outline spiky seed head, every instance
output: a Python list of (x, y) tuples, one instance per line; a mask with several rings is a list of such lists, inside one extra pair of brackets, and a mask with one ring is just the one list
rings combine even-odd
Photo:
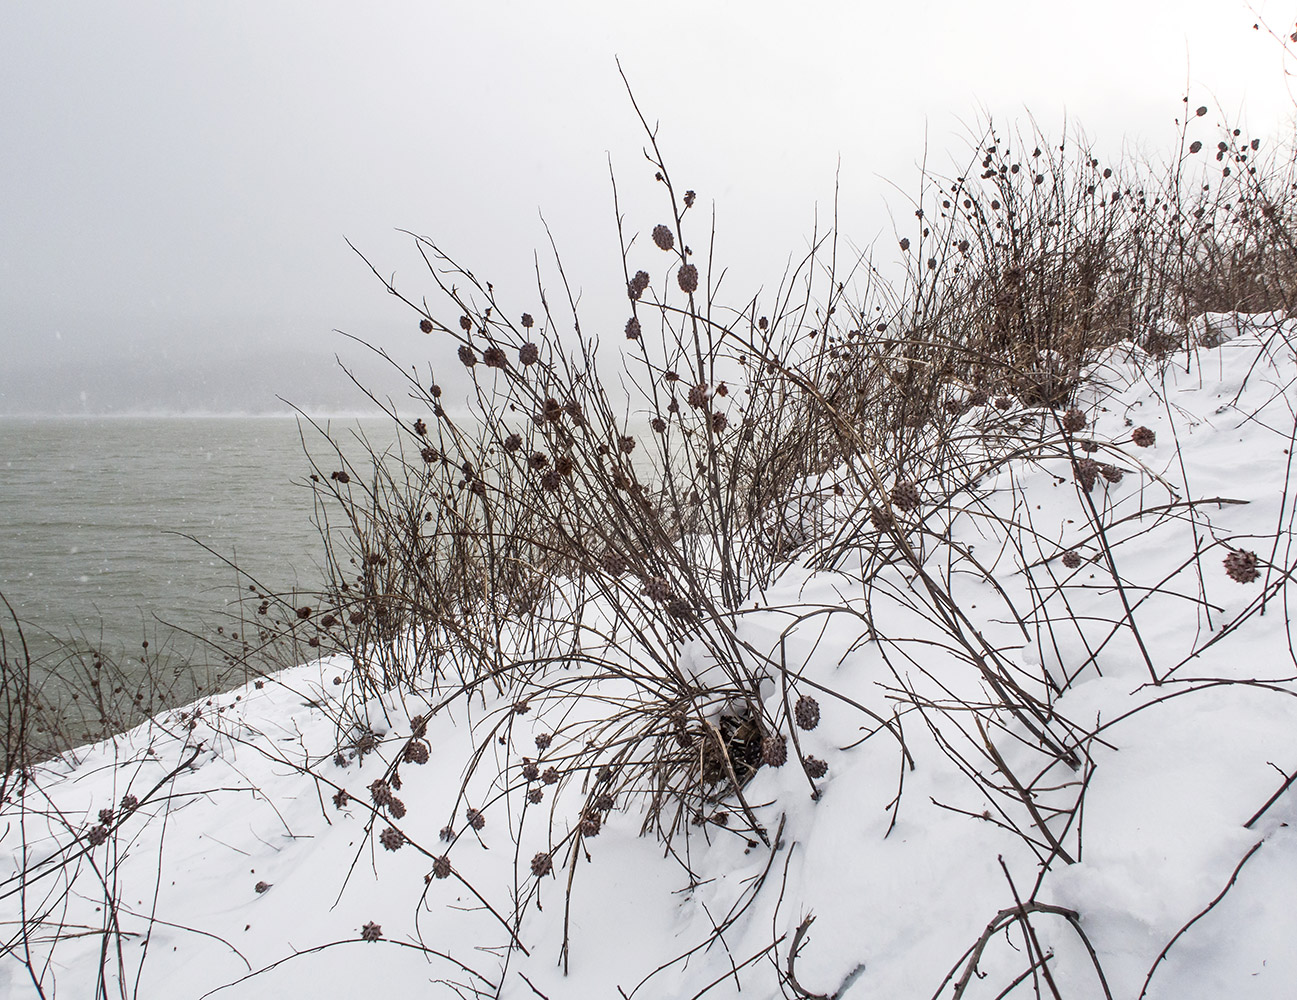
[(139, 803), (137, 797), (132, 794), (127, 794), (123, 796), (121, 803), (121, 812), (128, 813), (137, 808)]
[(871, 505), (870, 514), (870, 521), (875, 530), (879, 531), (883, 531), (890, 527), (893, 522), (889, 512), (886, 509), (876, 505)]
[(711, 423), (713, 434), (721, 434), (728, 426), (728, 418), (724, 413), (718, 412), (713, 412)]
[(341, 809), (345, 807), (350, 802), (350, 797), (345, 789), (339, 789), (332, 798), (336, 808)]
[(815, 729), (820, 720), (820, 708), (816, 699), (808, 695), (802, 695), (798, 700), (794, 709), (794, 716), (796, 724), (802, 729), (807, 731)]
[(1119, 483), (1123, 477), (1123, 470), (1113, 465), (1104, 463), (1100, 467), (1100, 473), (1107, 482), (1114, 484)]
[(1247, 550), (1233, 550), (1224, 558), (1224, 566), (1230, 578), (1241, 584), (1251, 583), (1260, 577), (1257, 554)]
[(425, 334), (430, 334), (433, 330), (433, 325), (430, 320), (425, 318), (420, 321), (419, 326), (420, 330)]
[(539, 804), (543, 799), (543, 789), (536, 787), (528, 791), (527, 800), (530, 804)]
[(539, 358), (539, 353), (537, 345), (531, 342), (526, 342), (519, 349), (519, 362), (525, 366), (529, 366), (535, 364)]
[(643, 595), (655, 601), (665, 602), (671, 598), (671, 588), (669, 583), (665, 578), (657, 577), (650, 577), (645, 580), (642, 590)]
[(688, 393), (687, 400), (690, 406), (696, 409), (702, 409), (707, 407), (710, 396), (709, 386), (705, 384), (699, 384), (691, 387)]
[(637, 317), (632, 316), (627, 322), (625, 326), (625, 335), (628, 340), (636, 340), (640, 338), (641, 334), (641, 324)]
[(530, 329), (534, 324), (534, 320), (531, 314), (524, 312), (521, 318), (521, 325), (525, 328)]
[(1092, 491), (1099, 471), (1099, 464), (1090, 458), (1082, 458), (1074, 461), (1074, 476), (1084, 492), (1088, 493)]
[(477, 809), (470, 808), (466, 810), (465, 818), (469, 825), (473, 829), (479, 831), (485, 826), (485, 816)]
[(685, 264), (679, 270), (677, 274), (677, 281), (682, 291), (691, 294), (697, 290), (698, 286), (698, 271), (696, 266), (692, 264)]
[(625, 572), (627, 567), (624, 559), (617, 553), (613, 550), (608, 550), (600, 557), (600, 566), (607, 573), (612, 576), (619, 576)]
[(440, 839), (446, 842), (452, 842), (455, 838), (455, 832), (452, 825), (445, 825), (439, 832)]
[(1063, 429), (1069, 433), (1075, 433), (1085, 428), (1087, 424), (1087, 419), (1084, 413), (1080, 409), (1072, 408), (1066, 411), (1062, 418), (1062, 423)]
[(421, 448), (420, 454), (423, 461), (428, 464), (436, 462), (440, 456), (437, 450), (428, 446)]
[(1076, 569), (1082, 564), (1082, 557), (1074, 550), (1068, 550), (1063, 555), (1061, 561), (1064, 567), (1071, 569)]
[(472, 328), (472, 319), (467, 315), (462, 315), (459, 320), (459, 324), (462, 330), (466, 332), (470, 331)]
[(378, 806), (382, 807), (388, 804), (392, 800), (390, 787), (386, 781), (380, 778), (372, 782), (369, 787), (372, 801)]
[(539, 776), (539, 769), (537, 764), (527, 759), (522, 766), (521, 771), (522, 776), (527, 782), (535, 781)]
[(432, 874), (436, 879), (444, 879), (450, 876), (452, 870), (449, 858), (446, 854), (434, 859)]
[(414, 738), (407, 743), (403, 755), (405, 761), (419, 765), (426, 764), (430, 757), (429, 745), (422, 739)]
[(501, 369), (506, 368), (508, 364), (507, 357), (503, 349), (496, 346), (492, 346), (484, 351), (483, 356), (484, 363), (489, 367)]
[(473, 367), (477, 362), (477, 358), (473, 349), (467, 345), (461, 345), (458, 350), (458, 356), (462, 363), (467, 367)]
[(100, 824), (107, 826), (111, 825), (114, 819), (114, 811), (111, 807), (100, 809), (98, 816)]
[(578, 828), (582, 837), (587, 839), (598, 836), (601, 830), (601, 818), (598, 812), (588, 812), (583, 815)]
[(535, 738), (535, 744), (540, 751), (548, 749), (552, 742), (552, 735), (548, 733), (538, 733)]
[(787, 742), (785, 737), (776, 733), (764, 738), (762, 742), (761, 757), (762, 763), (776, 768), (784, 765), (787, 760)]
[(553, 867), (551, 855), (545, 852), (539, 852), (533, 858), (531, 862), (531, 870), (533, 875), (539, 878), (552, 873)]
[(1142, 448), (1152, 447), (1156, 440), (1155, 432), (1151, 429), (1145, 426), (1141, 426), (1134, 429), (1131, 434), (1131, 439), (1133, 443)]
[(395, 851), (401, 848), (404, 844), (406, 839), (402, 833), (389, 825), (380, 835), (380, 842), (384, 848), (389, 851)]
[(393, 796), (387, 806), (387, 808), (392, 817), (398, 820), (402, 819), (406, 813), (406, 808), (402, 800)]
[(547, 785), (554, 785), (559, 779), (560, 775), (556, 768), (550, 766), (541, 774), (541, 781)]
[(633, 452), (636, 444), (635, 439), (631, 436), (621, 436), (618, 440), (618, 447), (621, 452), (627, 454)]
[(543, 473), (540, 480), (541, 487), (548, 492), (557, 492), (561, 489), (563, 481), (563, 476), (556, 470), (552, 469)]
[(108, 829), (103, 825), (97, 825), (90, 828), (86, 835), (86, 841), (92, 847), (96, 847), (105, 843), (108, 837)]
[(607, 792), (602, 792), (594, 798), (592, 804), (594, 808), (603, 812), (608, 812), (615, 806), (615, 800), (613, 795)]
[(683, 200), (686, 208), (692, 208), (693, 205), (696, 198), (696, 192), (690, 188), (684, 193)]
[(653, 431), (660, 434), (665, 432), (666, 428), (666, 422), (660, 417), (654, 417), (650, 424)]
[(383, 936), (381, 926), (377, 922), (370, 921), (365, 924), (361, 931), (361, 938), (366, 941), (373, 942), (381, 940)]
[(523, 439), (518, 433), (512, 433), (504, 440), (503, 445), (504, 450), (509, 453), (517, 451), (523, 445)]
[(646, 271), (640, 270), (634, 276), (628, 284), (628, 295), (631, 300), (638, 300), (650, 284), (650, 277)]
[(823, 777), (827, 773), (828, 769), (826, 762), (815, 757), (808, 755), (805, 759), (805, 768), (807, 775), (813, 779), (818, 779)]
[(528, 465), (534, 471), (539, 471), (546, 468), (549, 461), (548, 457), (544, 452), (536, 451), (531, 454), (528, 458)]
[(669, 251), (673, 249), (675, 244), (675, 240), (674, 235), (671, 229), (665, 225), (660, 224), (655, 226), (652, 232), (652, 238), (655, 244), (663, 251)]
[(921, 501), (919, 491), (913, 482), (909, 480), (900, 480), (894, 486), (891, 492), (890, 499), (893, 506), (900, 510), (908, 512), (918, 508)]

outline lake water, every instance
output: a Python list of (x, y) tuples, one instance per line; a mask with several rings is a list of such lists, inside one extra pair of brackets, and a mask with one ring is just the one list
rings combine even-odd
[[(312, 494), (302, 483), (311, 471), (302, 438), (315, 454), (327, 454), (320, 433), (289, 418), (189, 417), (181, 418), (114, 418), (0, 419), (0, 591), (14, 608), (33, 653), (49, 662), (56, 650), (102, 648), (114, 659), (139, 657), (145, 640), (175, 656), (206, 647), (185, 639), (185, 631), (209, 635), (238, 598), (240, 583), (231, 567), (185, 535), (204, 543), (278, 592), (319, 586), (321, 544), (312, 520)], [(345, 444), (356, 426), (381, 447), (396, 438), (391, 422), (377, 418), (334, 422), (332, 432)], [(2, 622), (7, 638), (14, 640), (12, 622)]]

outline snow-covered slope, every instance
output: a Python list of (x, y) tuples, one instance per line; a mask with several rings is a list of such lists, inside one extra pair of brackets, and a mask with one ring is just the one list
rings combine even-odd
[[(761, 692), (774, 702), (814, 698), (819, 723), (788, 732), (788, 763), (761, 767), (742, 790), (759, 832), (732, 795), (670, 839), (641, 834), (646, 799), (622, 788), (587, 828), (599, 776), (564, 767), (610, 702), (539, 696), (519, 715), (516, 692), (455, 699), (419, 725), (431, 703), (396, 693), (368, 705), (375, 740), (340, 739), (335, 721), (350, 665), (334, 658), (299, 666), (40, 767), (3, 808), (0, 995), (187, 997), (499, 996), (504, 997), (998, 997), (1017, 979), (1012, 996), (1210, 998), (1297, 996), (1297, 792), (1275, 795), (1297, 770), (1297, 667), (1289, 629), (1294, 503), (1290, 482), (1297, 399), (1294, 327), (1272, 318), (1212, 315), (1201, 322), (1208, 346), (1158, 367), (1134, 351), (1110, 352), (1082, 408), (1088, 425), (1063, 433), (1058, 414), (978, 407), (961, 418), (970, 460), (987, 462), (975, 486), (939, 503), (930, 490), (902, 533), (923, 567), (897, 559), (862, 582), (861, 565), (893, 543), (887, 535), (855, 533), (828, 570), (812, 545), (751, 601), (738, 627), (742, 639), (787, 669)], [(863, 507), (847, 476), (826, 475), (815, 493), (831, 523), (849, 524)], [(1256, 554), (1257, 579), (1237, 583), (1223, 563), (1233, 551)], [(1010, 460), (984, 443), (995, 429), (1032, 444)], [(401, 808), (373, 803), (395, 763)], [(686, 647), (680, 665), (706, 682), (705, 655)], [(1099, 462), (1090, 493), (1078, 486), (1077, 461)], [(555, 773), (528, 781), (523, 757)], [(817, 779), (798, 763), (812, 756), (828, 766)], [(1249, 576), (1247, 555), (1234, 558), (1235, 576)]]

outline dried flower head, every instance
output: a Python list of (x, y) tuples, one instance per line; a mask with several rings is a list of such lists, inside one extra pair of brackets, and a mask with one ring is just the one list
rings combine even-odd
[(381, 833), (379, 839), (384, 849), (391, 851), (395, 851), (401, 848), (406, 841), (405, 836), (399, 831), (393, 827), (389, 826)]
[(627, 339), (636, 340), (640, 338), (641, 334), (641, 324), (637, 317), (632, 316), (627, 322), (625, 326), (625, 335)]
[(607, 812), (614, 808), (615, 800), (612, 794), (607, 792), (602, 792), (595, 797), (592, 803), (594, 808), (603, 812)]
[(435, 858), (432, 871), (433, 876), (438, 879), (444, 879), (450, 876), (452, 870), (449, 858), (446, 854)]
[(480, 831), (484, 827), (485, 821), (485, 817), (479, 810), (472, 808), (466, 809), (465, 818), (470, 827), (476, 831)]
[(459, 324), (462, 330), (466, 332), (470, 331), (472, 328), (472, 319), (467, 315), (462, 315), (459, 320)]
[(672, 594), (670, 584), (666, 579), (659, 577), (648, 577), (644, 582), (642, 590), (643, 595), (655, 601), (662, 602), (669, 600)]
[(1156, 436), (1154, 431), (1145, 426), (1135, 427), (1131, 434), (1131, 439), (1133, 443), (1142, 448), (1152, 447), (1156, 440)]
[(1074, 550), (1068, 550), (1063, 555), (1061, 559), (1063, 566), (1069, 569), (1076, 569), (1082, 564), (1082, 557)]
[(545, 469), (549, 463), (548, 457), (544, 452), (538, 451), (534, 451), (528, 458), (528, 467), (534, 471), (539, 471)]
[(583, 816), (578, 826), (579, 833), (584, 838), (590, 838), (598, 836), (601, 830), (601, 818), (598, 812), (587, 812)]
[(667, 424), (661, 417), (654, 417), (650, 423), (651, 429), (655, 432), (660, 434), (665, 432)]
[(1074, 476), (1084, 492), (1088, 493), (1092, 491), (1099, 471), (1098, 463), (1089, 458), (1082, 458), (1074, 461)]
[(524, 312), (521, 317), (521, 325), (525, 328), (530, 329), (534, 324), (534, 320), (531, 314)]
[(350, 797), (346, 790), (341, 788), (331, 797), (336, 808), (341, 809), (345, 807), (350, 802)]
[(530, 790), (527, 795), (527, 801), (531, 804), (539, 804), (543, 799), (543, 792), (541, 788), (537, 787)]
[(403, 756), (405, 761), (419, 765), (426, 764), (430, 757), (430, 749), (428, 743), (421, 739), (413, 738), (406, 745)]
[(687, 400), (690, 406), (696, 409), (702, 409), (707, 407), (710, 397), (709, 385), (704, 384), (699, 384), (691, 387), (688, 393)]
[(423, 461), (428, 464), (436, 462), (440, 456), (437, 450), (427, 446), (421, 449), (420, 454)]
[(798, 700), (794, 709), (794, 715), (795, 721), (799, 728), (809, 731), (815, 729), (820, 720), (820, 708), (816, 699), (807, 695), (802, 695)]
[(108, 837), (108, 829), (103, 825), (97, 825), (90, 828), (86, 835), (86, 841), (92, 847), (96, 847), (105, 843)]
[(1104, 463), (1100, 467), (1100, 473), (1107, 482), (1114, 484), (1119, 483), (1123, 477), (1123, 470), (1113, 465)]
[(762, 763), (776, 768), (784, 765), (787, 760), (787, 742), (785, 737), (777, 733), (766, 737), (762, 740), (761, 757)]
[(393, 796), (387, 806), (387, 808), (392, 817), (398, 820), (402, 819), (406, 813), (406, 808), (402, 800)]
[(805, 759), (805, 770), (808, 776), (814, 779), (822, 778), (827, 773), (828, 769), (826, 762), (815, 757), (808, 755)]
[(519, 362), (525, 366), (529, 366), (536, 363), (539, 358), (539, 353), (537, 345), (531, 342), (526, 342), (519, 349)]
[(894, 486), (890, 495), (891, 504), (897, 509), (908, 512), (918, 508), (921, 500), (918, 489), (911, 480), (900, 480)]
[(680, 289), (686, 293), (691, 294), (697, 290), (698, 286), (698, 271), (696, 266), (692, 264), (684, 264), (679, 270), (677, 274), (677, 279)]
[(467, 367), (473, 367), (477, 362), (477, 358), (473, 349), (467, 345), (461, 345), (458, 350), (458, 356), (461, 362)]
[(693, 206), (696, 196), (696, 192), (690, 188), (684, 193), (683, 200), (686, 208), (690, 208)]
[(264, 881), (258, 881), (254, 886), (254, 891), (259, 894), (266, 892), (272, 885)]
[(439, 832), (440, 839), (446, 842), (453, 842), (455, 838), (455, 832), (452, 825), (445, 825)]
[(1062, 418), (1062, 425), (1064, 430), (1069, 433), (1075, 433), (1085, 428), (1087, 424), (1087, 419), (1084, 413), (1080, 409), (1072, 408), (1066, 411)]
[(643, 293), (648, 287), (650, 283), (650, 277), (647, 272), (640, 270), (634, 276), (628, 284), (628, 295), (631, 300), (636, 300), (640, 299)]
[(1223, 564), (1230, 578), (1241, 584), (1251, 583), (1260, 577), (1257, 554), (1247, 550), (1233, 550), (1225, 557)]
[(540, 482), (543, 489), (549, 492), (557, 492), (561, 489), (563, 482), (563, 477), (557, 470), (552, 469), (545, 472), (541, 475)]
[(531, 870), (533, 875), (539, 878), (552, 873), (553, 867), (551, 855), (545, 852), (539, 852), (533, 858), (531, 862)]
[(540, 751), (548, 749), (552, 742), (552, 735), (548, 733), (540, 733), (535, 736), (535, 744)]
[(420, 321), (419, 326), (420, 330), (425, 334), (429, 334), (434, 330), (433, 323), (428, 319), (425, 318)]
[(377, 922), (369, 921), (363, 927), (361, 933), (361, 938), (366, 941), (374, 942), (383, 938), (381, 926)]
[(114, 819), (114, 810), (110, 807), (100, 809), (98, 816), (100, 823), (106, 826), (111, 825)]
[(666, 225), (659, 224), (655, 226), (652, 232), (652, 238), (655, 244), (663, 251), (669, 251), (673, 249), (675, 244), (675, 239), (672, 230)]
[(524, 779), (529, 782), (534, 781), (539, 777), (539, 770), (538, 766), (535, 762), (525, 759), (521, 769), (521, 774)]
[(560, 775), (557, 769), (551, 766), (544, 771), (541, 776), (541, 781), (547, 785), (554, 785), (559, 779)]
[(623, 453), (628, 454), (632, 452), (636, 445), (635, 439), (630, 436), (621, 436), (618, 440), (618, 444), (619, 450)]
[(893, 523), (892, 517), (886, 509), (876, 505), (871, 505), (869, 518), (872, 526), (878, 531), (886, 531)]
[(128, 813), (137, 808), (139, 803), (137, 797), (132, 794), (125, 794), (122, 799), (120, 808), (123, 813)]
[(619, 576), (625, 572), (627, 568), (625, 560), (618, 553), (613, 550), (606, 550), (600, 558), (600, 567), (608, 574), (612, 576)]
[(489, 367), (503, 369), (508, 366), (507, 357), (503, 349), (493, 346), (486, 349), (483, 354), (483, 361)]
[(416, 419), (413, 425), (413, 429), (418, 436), (427, 436), (427, 424), (421, 419)]
[(517, 451), (523, 443), (522, 437), (516, 433), (512, 433), (503, 441), (503, 448), (507, 453), (511, 453)]
[(718, 434), (722, 433), (728, 426), (728, 418), (724, 413), (718, 412), (712, 413), (711, 426), (713, 433)]
[(388, 804), (392, 799), (390, 787), (386, 781), (380, 778), (372, 782), (369, 787), (371, 798), (375, 805), (382, 807)]

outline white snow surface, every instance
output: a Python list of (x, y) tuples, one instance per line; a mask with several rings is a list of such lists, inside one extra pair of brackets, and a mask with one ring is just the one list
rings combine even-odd
[[(1297, 675), (1290, 629), (1297, 326), (1273, 316), (1216, 316), (1205, 321), (1226, 335), (1175, 359), (1163, 371), (1126, 349), (1109, 352), (1084, 403), (1096, 459), (1125, 472), (1090, 493), (1130, 605), (1127, 618), (1089, 508), (1065, 457), (1003, 464), (932, 523), (951, 524), (948, 538), (924, 542), (924, 563), (947, 580), (972, 634), (1003, 654), (1025, 687), (1052, 703), (1051, 734), (1082, 746), (1080, 767), (1055, 762), (1007, 711), (959, 711), (953, 699), (986, 705), (995, 695), (937, 617), (911, 569), (889, 569), (867, 606), (850, 553), (831, 573), (800, 552), (751, 602), (738, 627), (747, 643), (786, 659), (793, 696), (812, 693), (822, 709), (818, 726), (796, 733), (802, 753), (828, 762), (824, 778), (809, 779), (790, 739), (787, 765), (760, 768), (743, 792), (771, 845), (753, 836), (733, 795), (716, 805), (729, 819), (681, 828), (669, 846), (642, 831), (644, 800), (622, 793), (595, 838), (569, 838), (588, 799), (587, 774), (531, 785), (517, 775), (522, 755), (557, 762), (583, 729), (566, 711), (596, 718), (601, 708), (538, 699), (526, 715), (511, 714), (515, 693), (456, 700), (428, 720), (429, 762), (400, 764), (402, 819), (375, 813), (367, 787), (398, 760), (428, 699), (393, 692), (368, 704), (378, 749), (339, 767), (336, 716), (350, 664), (336, 657), (297, 666), (40, 766), (3, 812), (0, 870), (0, 997), (249, 997), (764, 998), (799, 995), (787, 972), (794, 938), (805, 919), (794, 975), (806, 994), (849, 999), (947, 997), (996, 998), (1044, 952), (1052, 986), (1036, 968), (1008, 996), (1291, 999), (1297, 992), (1297, 789), (1268, 801), (1297, 769)], [(1021, 419), (1054, 428), (1055, 414), (986, 408), (967, 413), (963, 424)], [(1241, 585), (1221, 565), (1232, 547), (1257, 553), (1261, 578)], [(1030, 811), (991, 758), (988, 739), (1068, 858), (1050, 851)], [(705, 684), (711, 665), (696, 648), (681, 650), (682, 669)], [(859, 503), (823, 489), (825, 516), (847, 520)], [(1002, 910), (1008, 922), (989, 936), (970, 976), (968, 951)], [(475, 772), (461, 798), (461, 783), (476, 748), (499, 761)], [(86, 840), (104, 808), (115, 809), (105, 843)], [(530, 859), (555, 845), (552, 874), (534, 877)], [(385, 851), (378, 834), (391, 824), (410, 841)], [(1141, 424), (1157, 434), (1153, 447), (1135, 447), (1130, 431)], [(863, 707), (903, 732), (912, 767), (894, 738)], [(440, 854), (454, 865), (450, 878), (428, 878)], [(777, 718), (781, 684), (761, 687)], [(554, 746), (538, 753), (532, 736), (553, 730)], [(1028, 917), (1034, 944), (1013, 909), (1031, 899)], [(480, 832), (465, 824), (470, 805), (486, 817)], [(368, 923), (381, 925), (380, 941), (360, 939)], [(1070, 571), (1060, 560), (1071, 549), (1084, 560)]]

